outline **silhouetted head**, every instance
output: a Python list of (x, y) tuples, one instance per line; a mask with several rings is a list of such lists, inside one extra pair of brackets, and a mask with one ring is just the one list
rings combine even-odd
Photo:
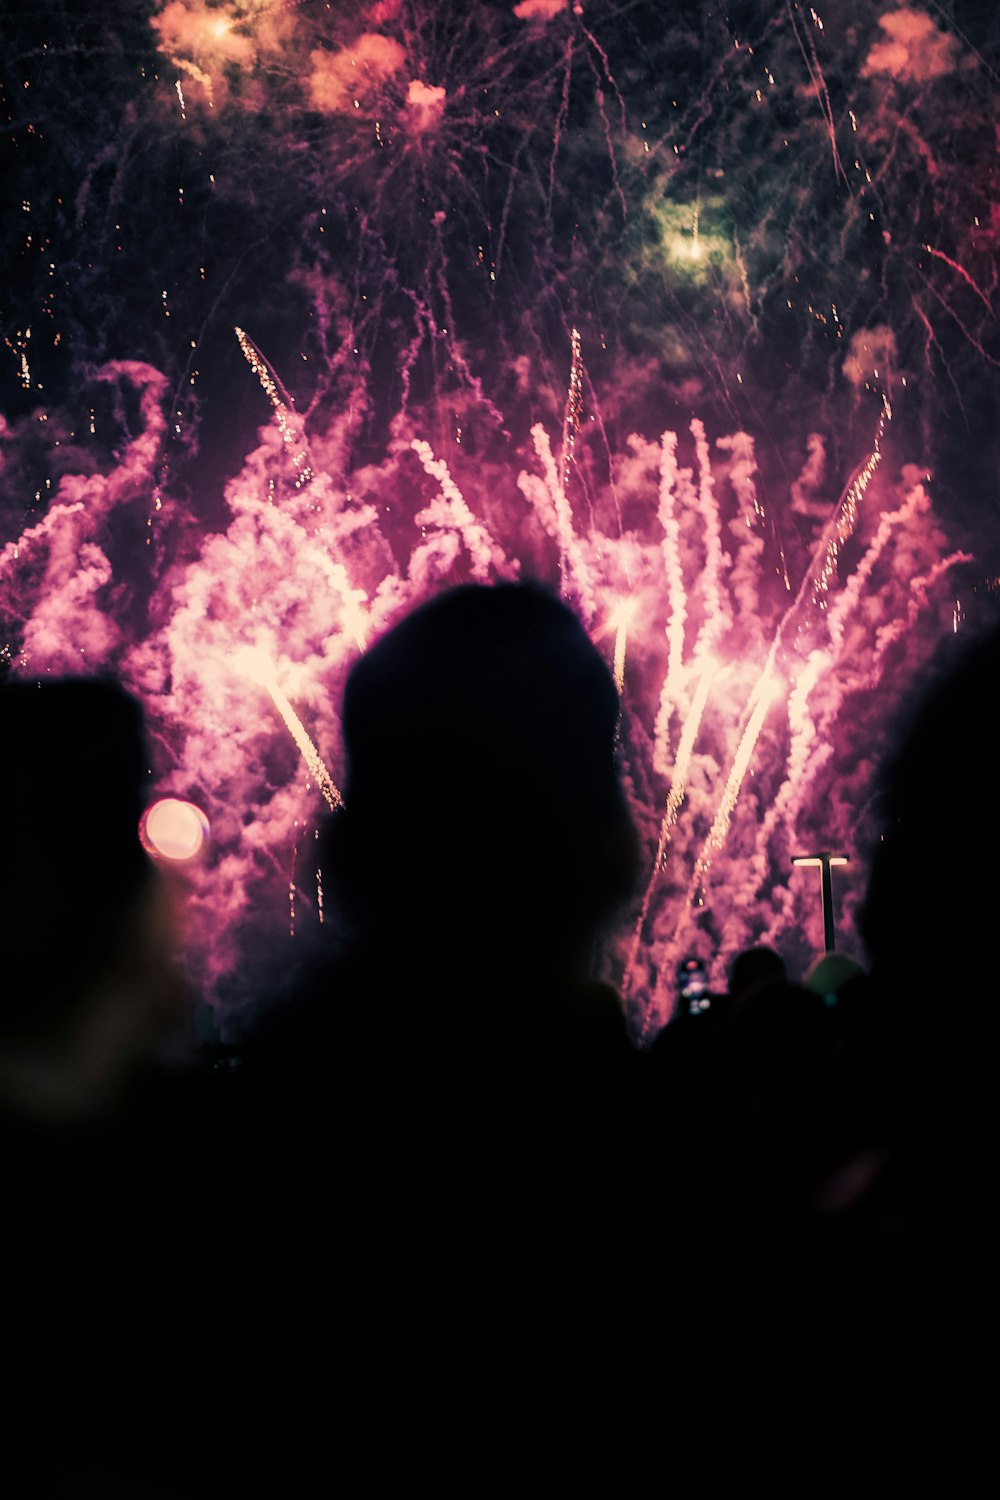
[(540, 588), (520, 585), (456, 588), (415, 610), (371, 648), (350, 674), (344, 696), (343, 729), (347, 761), (345, 811), (334, 819), (332, 855), (341, 892), (364, 929), (475, 949), (489, 943), (499, 963), (528, 949), (539, 957), (583, 943), (630, 889), (636, 866), (636, 838), (614, 765), (618, 699), (610, 672), (573, 612)]
[(736, 997), (759, 983), (785, 981), (787, 974), (785, 962), (775, 950), (765, 945), (760, 945), (740, 951), (731, 961), (728, 971), (728, 995)]
[(846, 954), (831, 951), (816, 958), (810, 966), (803, 981), (804, 987), (821, 996), (828, 1006), (836, 1004), (841, 993), (849, 986), (864, 978), (864, 970), (861, 964)]

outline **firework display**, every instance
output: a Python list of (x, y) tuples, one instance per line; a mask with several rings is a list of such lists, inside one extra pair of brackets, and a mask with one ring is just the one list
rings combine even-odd
[(852, 860), (838, 881), (838, 935), (850, 952), (869, 848), (871, 782), (896, 705), (972, 590), (1000, 564), (995, 504), (997, 321), (996, 94), (1000, 15), (978, 3), (736, 3), (726, 9), (640, 0), (121, 1), (96, 15), (69, 0), (45, 0), (3, 20), (4, 245), (0, 649), (18, 677), (112, 669), (144, 701), (156, 744), (150, 795), (195, 805), (212, 827), (206, 854), (190, 872), (200, 981), (223, 1023), (252, 993), (253, 956), (272, 934), (325, 919), (314, 837), (344, 775), (337, 709), (346, 673), (368, 641), (430, 593), (463, 581), (537, 578), (564, 594), (606, 655), (622, 698), (619, 756), (645, 852), (640, 889), (603, 961), (644, 1033), (669, 1016), (678, 962), (697, 955), (720, 983), (733, 952), (762, 940), (801, 966), (823, 943), (815, 888), (790, 863), (801, 847), (842, 849)]

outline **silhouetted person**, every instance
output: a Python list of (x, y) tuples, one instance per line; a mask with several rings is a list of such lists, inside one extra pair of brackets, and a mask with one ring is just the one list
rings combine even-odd
[[(945, 640), (925, 674), (904, 718), (900, 740), (881, 777), (881, 832), (860, 922), (874, 977), (880, 983), (885, 1003), (905, 1026), (907, 1034), (924, 1047), (931, 1033), (940, 1033), (949, 995), (976, 993), (995, 967), (997, 878), (994, 857), (1000, 825), (996, 791), (996, 739), (993, 706), (1000, 673), (1000, 629), (976, 636), (971, 625)], [(963, 1028), (975, 1029), (985, 1018), (986, 1006), (962, 1003)]]
[[(827, 1013), (837, 1029), (844, 1070), (840, 1159), (819, 1186), (814, 1201), (827, 1255), (825, 1281), (835, 1315), (838, 1386), (853, 1387), (856, 1371), (876, 1387), (886, 1410), (877, 1430), (885, 1451), (887, 1419), (894, 1410), (906, 1417), (901, 1432), (943, 1434), (949, 1469), (954, 1459), (954, 1434), (984, 1432), (981, 1363), (968, 1355), (970, 1332), (987, 1324), (995, 1282), (993, 1236), (996, 913), (997, 879), (993, 858), (1000, 822), (995, 786), (995, 695), (1000, 676), (1000, 632), (971, 623), (942, 643), (903, 710), (894, 717), (895, 744), (878, 778), (880, 829), (860, 925), (870, 960), (869, 977), (853, 979)], [(926, 1468), (927, 1444), (922, 1436), (912, 1451)]]
[(0, 1009), (0, 1108), (37, 1126), (95, 1122), (122, 1103), (135, 1074), (183, 1009), (184, 991), (174, 967), (172, 917), (168, 892), (139, 842), (138, 826), (148, 772), (140, 709), (133, 699), (110, 684), (85, 679), (9, 683), (0, 688), (0, 770), (6, 798), (0, 854), (0, 899), (7, 931)]
[[(0, 774), (5, 796), (0, 843), (0, 905), (5, 923), (0, 991), (0, 1141), (4, 1166), (3, 1311), (5, 1337), (0, 1399), (7, 1419), (0, 1474), (10, 1493), (144, 1495), (198, 1494), (210, 1468), (218, 1494), (219, 1434), (207, 1431), (204, 1452), (184, 1451), (193, 1423), (178, 1421), (177, 1393), (196, 1354), (195, 1298), (204, 1282), (198, 1274), (198, 1244), (211, 1243), (200, 1168), (214, 1144), (200, 1127), (205, 1116), (185, 1077), (159, 1065), (158, 1051), (186, 1014), (187, 994), (175, 956), (177, 911), (172, 890), (139, 842), (139, 820), (148, 794), (149, 760), (139, 704), (115, 685), (97, 680), (41, 680), (0, 686)], [(197, 1355), (204, 1375), (213, 1366)]]
[[(502, 585), (456, 588), (411, 612), (371, 647), (350, 672), (343, 700), (344, 810), (331, 817), (320, 847), (326, 908), (347, 938), (272, 1015), (249, 1050), (244, 1076), (255, 1114), (252, 1155), (260, 1198), (260, 1232), (248, 1235), (265, 1267), (283, 1279), (305, 1324), (326, 1307), (343, 1356), (363, 1381), (381, 1378), (369, 1361), (389, 1342), (403, 1398), (392, 1406), (394, 1424), (420, 1413), (421, 1444), (446, 1410), (449, 1432), (488, 1412), (487, 1385), (505, 1366), (504, 1342), (543, 1327), (583, 1278), (594, 1292), (616, 1267), (598, 1248), (627, 1231), (609, 1199), (625, 1187), (636, 1145), (629, 1110), (634, 1053), (616, 994), (590, 977), (601, 927), (632, 887), (637, 843), (615, 764), (619, 704), (611, 673), (572, 610), (538, 587)], [(432, 1401), (425, 1362), (432, 1348), (443, 1371), (441, 1402)]]
[(935, 1246), (941, 1256), (976, 1255), (990, 1194), (987, 1185), (993, 1152), (985, 1147), (993, 1132), (994, 1016), (998, 880), (994, 853), (1000, 829), (997, 799), (994, 702), (1000, 674), (1000, 636), (994, 619), (970, 624), (941, 644), (903, 718), (898, 745), (882, 772), (880, 805), (882, 832), (861, 917), (861, 930), (871, 959), (871, 1002), (852, 1007), (849, 1044), (863, 1071), (874, 1144), (889, 1154), (891, 1166), (866, 1203), (873, 1235), (915, 1248)]
[(762, 982), (780, 982), (788, 978), (785, 962), (775, 950), (765, 945), (758, 945), (741, 951), (735, 955), (729, 966), (727, 978), (729, 996), (738, 997), (755, 985)]
[(321, 856), (328, 899), (350, 931), (348, 949), (338, 969), (320, 977), (307, 1014), (285, 1033), (300, 1062), (308, 1064), (310, 1027), (341, 1052), (354, 1045), (395, 1073), (392, 1086), (422, 1091), (424, 1116), (437, 1106), (433, 1091), (471, 1092), (470, 1109), (485, 1089), (502, 1089), (513, 1117), (513, 1091), (544, 1067), (555, 1090), (567, 1086), (574, 1070), (605, 1066), (608, 1052), (628, 1053), (621, 1009), (612, 993), (589, 979), (595, 942), (603, 923), (630, 889), (636, 866), (635, 835), (614, 763), (618, 700), (610, 672), (572, 611), (538, 588), (505, 585), (458, 588), (417, 609), (375, 644), (355, 666), (346, 685), (343, 710), (346, 808), (331, 819)]

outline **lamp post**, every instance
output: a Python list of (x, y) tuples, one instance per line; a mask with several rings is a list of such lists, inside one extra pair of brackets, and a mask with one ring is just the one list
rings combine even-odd
[(792, 863), (797, 866), (821, 866), (821, 897), (824, 932), (824, 946), (826, 954), (835, 951), (835, 942), (831, 866), (836, 865), (844, 865), (850, 862), (847, 857), (827, 851), (820, 851), (812, 854), (793, 856)]

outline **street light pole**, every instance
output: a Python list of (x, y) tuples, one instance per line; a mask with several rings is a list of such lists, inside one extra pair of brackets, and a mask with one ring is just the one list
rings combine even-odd
[(826, 851), (820, 851), (813, 854), (793, 856), (792, 863), (797, 866), (808, 865), (821, 867), (821, 897), (824, 933), (824, 947), (827, 954), (835, 951), (835, 938), (831, 866), (836, 865), (844, 865), (849, 863), (848, 857)]

